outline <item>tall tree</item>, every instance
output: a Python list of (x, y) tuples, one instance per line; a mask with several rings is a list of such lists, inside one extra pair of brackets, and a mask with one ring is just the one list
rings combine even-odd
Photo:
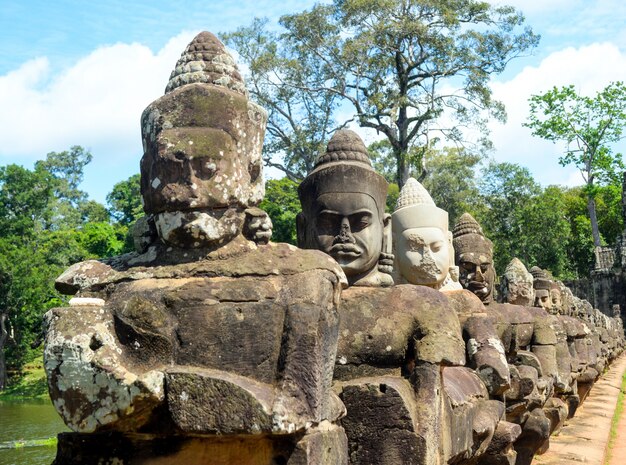
[(274, 31), (270, 30), (267, 19), (257, 19), (248, 27), (243, 27), (231, 33), (224, 33), (220, 35), (227, 45), (235, 49), (247, 66), (247, 77), (248, 89), (255, 100), (268, 111), (268, 120), (266, 138), (263, 149), (263, 158), (266, 165), (281, 170), (291, 181), (301, 181), (313, 167), (317, 156), (325, 150), (325, 144), (334, 130), (344, 126), (345, 122), (338, 124), (333, 115), (338, 105), (339, 97), (335, 94), (324, 92), (308, 92), (305, 88), (307, 80), (324, 81), (328, 78), (328, 68), (320, 65), (318, 60), (297, 44), (284, 40)]
[(125, 226), (129, 226), (140, 217), (144, 215), (143, 207), (141, 199), (140, 186), (140, 174), (135, 174), (126, 180), (118, 182), (114, 185), (112, 191), (105, 197), (109, 205), (111, 214), (116, 221)]
[(613, 82), (593, 97), (579, 95), (573, 85), (552, 89), (542, 94), (534, 95), (530, 98), (530, 115), (525, 125), (533, 130), (533, 135), (555, 142), (563, 140), (567, 144), (565, 154), (558, 159), (562, 166), (573, 165), (580, 170), (585, 184), (585, 191), (587, 198), (587, 205), (595, 246), (602, 245), (596, 209), (596, 200), (599, 185), (619, 184), (619, 173), (624, 167), (621, 154), (613, 153), (611, 145), (623, 138), (623, 128), (626, 123), (626, 86), (621, 82)]
[[(350, 106), (359, 125), (382, 133), (390, 142), (395, 160), (395, 179), (400, 188), (408, 177), (411, 170), (409, 158), (412, 149), (425, 151), (437, 132), (453, 142), (465, 140), (463, 127), (470, 125), (477, 127), (486, 135), (486, 118), (490, 116), (503, 120), (505, 116), (503, 106), (492, 98), (489, 82), (490, 75), (502, 72), (509, 61), (535, 46), (539, 38), (528, 28), (521, 30), (524, 20), (523, 15), (510, 6), (496, 7), (486, 2), (471, 0), (335, 0), (332, 4), (316, 5), (310, 10), (282, 17), (280, 22), (286, 31), (275, 37), (277, 47), (297, 50), (297, 57), (307, 57), (293, 82), (288, 72), (281, 73), (280, 87), (296, 89), (316, 98), (323, 95), (337, 96), (343, 104)], [(444, 114), (455, 122), (446, 124), (440, 121)]]

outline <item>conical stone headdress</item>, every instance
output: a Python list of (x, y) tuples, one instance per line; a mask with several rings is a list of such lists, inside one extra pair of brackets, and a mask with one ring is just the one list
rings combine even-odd
[(493, 254), (493, 245), (491, 241), (485, 237), (481, 227), (473, 217), (468, 213), (464, 213), (456, 224), (453, 230), (453, 244), (456, 254), (459, 255), (472, 252), (485, 254), (491, 257)]
[(214, 34), (205, 31), (198, 34), (187, 47), (177, 62), (165, 90), (168, 93), (184, 85), (195, 83), (206, 83), (225, 87), (247, 97), (248, 95), (243, 79), (232, 56), (226, 50), (224, 46)]
[(399, 232), (407, 229), (425, 227), (436, 227), (447, 233), (448, 229), (448, 213), (436, 206), (432, 198), (423, 185), (413, 178), (409, 178), (403, 187), (398, 198), (395, 210), (392, 216), (393, 220), (393, 230)]
[(552, 283), (547, 274), (545, 270), (543, 270), (537, 266), (533, 266), (530, 271), (530, 272), (533, 277), (533, 288), (538, 289), (550, 290)]
[(359, 136), (351, 130), (344, 129), (336, 132), (328, 143), (326, 152), (317, 159), (314, 169), (307, 176), (299, 186), (298, 191), (302, 207), (305, 212), (310, 212), (313, 202), (321, 195), (327, 193), (361, 193), (370, 196), (376, 205), (381, 219), (384, 214), (388, 183), (382, 176), (375, 172), (371, 165), (367, 149)]

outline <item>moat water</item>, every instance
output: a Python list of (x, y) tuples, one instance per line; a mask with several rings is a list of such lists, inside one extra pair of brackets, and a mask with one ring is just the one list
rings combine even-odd
[(41, 445), (51, 438), (55, 438), (59, 432), (68, 431), (66, 427), (49, 400), (38, 402), (12, 402), (0, 401), (0, 465), (50, 465), (54, 460), (56, 453), (56, 445), (49, 445), (51, 441), (47, 441), (48, 445)]

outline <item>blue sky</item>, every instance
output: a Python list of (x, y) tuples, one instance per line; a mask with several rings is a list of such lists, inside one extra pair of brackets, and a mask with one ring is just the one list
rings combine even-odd
[[(91, 150), (95, 160), (86, 168), (84, 188), (94, 199), (102, 201), (115, 183), (139, 171), (139, 160), (142, 154), (139, 125), (142, 109), (163, 93), (170, 72), (187, 43), (201, 30), (216, 32), (228, 31), (250, 23), (256, 15), (273, 18), (311, 6), (315, 2), (288, 0), (277, 2), (263, 0), (230, 2), (218, 1), (124, 1), (110, 0), (105, 2), (0, 0), (0, 164), (18, 163), (28, 167), (51, 151), (62, 151), (73, 145), (81, 145)], [(593, 94), (611, 81), (626, 78), (626, 7), (621, 0), (515, 0), (503, 3), (518, 6), (526, 15), (528, 24), (543, 37), (534, 55), (513, 61), (502, 75), (493, 78), (494, 95), (505, 103), (509, 115), (508, 124), (491, 124), (495, 160), (516, 162), (529, 168), (542, 184), (580, 184), (576, 170), (559, 167), (557, 157), (564, 147), (533, 138), (521, 124), (527, 118), (527, 97), (556, 85), (574, 84), (581, 93)], [(367, 142), (374, 140), (374, 134), (362, 133)]]

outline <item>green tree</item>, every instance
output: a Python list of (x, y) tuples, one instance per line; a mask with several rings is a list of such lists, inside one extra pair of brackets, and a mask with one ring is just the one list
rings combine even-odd
[(565, 154), (558, 159), (561, 166), (572, 165), (579, 169), (585, 183), (585, 193), (587, 197), (587, 206), (595, 247), (602, 244), (597, 214), (596, 201), (598, 194), (598, 186), (618, 183), (618, 173), (623, 169), (622, 156), (618, 153), (613, 153), (611, 145), (623, 137), (623, 128), (626, 123), (626, 86), (620, 82), (613, 82), (596, 94), (594, 98), (579, 95), (573, 85), (553, 89), (542, 94), (534, 95), (530, 98), (530, 117), (524, 125), (532, 129), (534, 135), (553, 142), (564, 141), (567, 145)]
[(140, 174), (136, 174), (123, 181), (119, 182), (114, 185), (112, 191), (107, 195), (106, 200), (110, 207), (111, 214), (116, 221), (123, 225), (128, 226), (135, 222), (140, 217), (144, 215), (143, 207), (141, 199), (140, 186)]
[[(504, 119), (504, 107), (493, 99), (488, 83), (491, 75), (502, 72), (509, 61), (537, 45), (539, 38), (528, 28), (521, 30), (524, 20), (523, 15), (510, 6), (497, 7), (477, 0), (336, 0), (331, 4), (318, 4), (310, 10), (282, 17), (280, 21), (285, 31), (272, 39), (279, 49), (287, 48), (295, 51), (291, 58), (306, 58), (299, 65), (296, 81), (291, 82), (289, 70), (281, 71), (275, 85), (302, 91), (313, 98), (326, 95), (339, 97), (339, 102), (351, 106), (359, 126), (373, 129), (385, 136), (391, 145), (395, 160), (395, 181), (401, 187), (410, 174), (410, 153), (413, 148), (418, 155), (426, 150), (437, 132), (454, 141), (464, 140), (463, 127), (471, 124), (486, 134), (485, 122), (488, 116)], [(457, 121), (451, 126), (436, 123), (445, 112)], [(254, 89), (256, 85), (253, 78), (249, 86)]]
[(436, 205), (449, 213), (449, 224), (453, 225), (465, 211), (478, 211), (481, 205), (481, 201), (475, 172), (483, 159), (482, 155), (458, 148), (451, 148), (447, 147), (442, 150), (432, 150), (427, 153), (424, 166), (428, 173), (423, 180), (423, 185), (431, 195)]
[(272, 237), (272, 241), (277, 242), (285, 242), (296, 245), (297, 241), (296, 232), (296, 216), (301, 210), (297, 189), (299, 184), (286, 177), (278, 180), (269, 179), (266, 183), (266, 194), (264, 199), (259, 206), (269, 214), (273, 224)]
[(72, 146), (69, 150), (61, 152), (51, 152), (47, 154), (45, 159), (35, 162), (35, 173), (41, 173), (49, 177), (50, 186), (53, 190), (53, 201), (48, 204), (49, 210), (55, 214), (48, 219), (47, 228), (58, 229), (66, 227), (74, 227), (82, 223), (81, 212), (83, 205), (87, 200), (88, 194), (79, 188), (83, 178), (84, 167), (92, 161), (93, 157), (89, 151), (80, 146)]
[(307, 173), (313, 169), (317, 156), (325, 150), (326, 143), (333, 131), (345, 125), (336, 123), (333, 114), (338, 105), (338, 96), (332, 93), (316, 92), (308, 92), (304, 89), (307, 79), (322, 81), (327, 80), (328, 68), (319, 65), (319, 61), (305, 49), (296, 44), (282, 39), (276, 32), (269, 29), (268, 20), (256, 18), (249, 27), (243, 27), (231, 33), (225, 33), (220, 35), (227, 45), (235, 49), (247, 66), (248, 74), (247, 78), (248, 88), (253, 98), (268, 111), (268, 121), (263, 151), (263, 158), (266, 165), (277, 168), (293, 181), (301, 181)]

